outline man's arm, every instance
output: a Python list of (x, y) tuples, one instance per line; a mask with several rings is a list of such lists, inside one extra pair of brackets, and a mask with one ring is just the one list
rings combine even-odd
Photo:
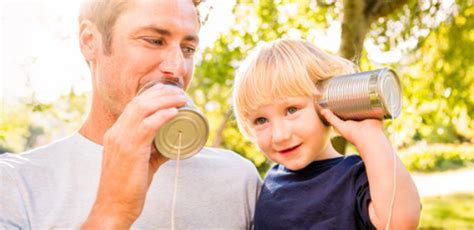
[(161, 84), (157, 84), (133, 99), (126, 107), (116, 122), (105, 134), (103, 140), (103, 161), (97, 197), (89, 216), (81, 228), (99, 228), (128, 229), (139, 216), (143, 210), (146, 194), (154, 174), (162, 163), (166, 161), (164, 157), (157, 153), (152, 144), (154, 136), (159, 127), (174, 117), (178, 113), (176, 108), (185, 104), (186, 98), (183, 91), (177, 88), (165, 87)]
[(0, 229), (29, 229), (30, 221), (26, 212), (26, 208), (23, 199), (22, 194), (19, 189), (17, 184), (19, 180), (15, 176), (14, 172), (15, 172), (16, 163), (25, 161), (12, 154), (5, 153), (0, 155)]

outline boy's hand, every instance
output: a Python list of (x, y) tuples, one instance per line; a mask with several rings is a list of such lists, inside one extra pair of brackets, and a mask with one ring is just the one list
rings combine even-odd
[(383, 121), (376, 119), (367, 119), (360, 121), (349, 120), (345, 121), (336, 116), (333, 112), (328, 109), (321, 109), (320, 113), (324, 116), (324, 117), (336, 130), (339, 133), (347, 140), (356, 146), (367, 144), (373, 139), (372, 137), (380, 135), (385, 135), (383, 132)]
[[(388, 139), (383, 132), (383, 121), (375, 119), (368, 119), (361, 121), (355, 121), (351, 120), (343, 121), (335, 115), (328, 109), (321, 109), (320, 114), (347, 140), (355, 145), (365, 165), (369, 182), (369, 187), (372, 201), (369, 205), (369, 215), (371, 221), (377, 229), (384, 229), (387, 225), (392, 229), (416, 229), (419, 221), (420, 211), (420, 201), (416, 187), (409, 173), (397, 156)], [(391, 222), (387, 222), (391, 216)]]

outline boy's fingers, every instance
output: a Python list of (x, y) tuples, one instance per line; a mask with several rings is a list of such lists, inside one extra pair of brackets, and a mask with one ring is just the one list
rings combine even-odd
[(337, 129), (339, 129), (341, 126), (343, 122), (340, 118), (335, 115), (334, 114), (333, 112), (328, 109), (322, 109), (320, 112), (331, 125)]

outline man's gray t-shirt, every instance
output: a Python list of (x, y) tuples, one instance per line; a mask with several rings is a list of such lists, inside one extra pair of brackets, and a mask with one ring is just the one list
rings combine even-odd
[[(102, 146), (95, 144), (78, 133), (46, 146), (21, 154), (0, 154), (0, 229), (35, 229), (78, 228), (87, 217), (95, 199), (99, 181), (102, 158)], [(176, 199), (175, 222), (176, 229), (251, 229), (255, 205), (261, 184), (259, 176), (252, 163), (231, 151), (211, 148), (204, 148), (200, 153), (188, 159), (181, 161)], [(143, 212), (131, 228), (137, 229), (171, 229), (171, 211), (176, 161), (170, 159), (159, 168), (148, 191)]]

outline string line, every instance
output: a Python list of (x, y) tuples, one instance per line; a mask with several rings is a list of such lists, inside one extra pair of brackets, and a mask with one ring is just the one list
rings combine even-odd
[[(390, 228), (391, 221), (393, 210), (394, 202), (396, 194), (396, 175), (397, 165), (396, 150), (395, 148), (397, 147), (394, 147), (393, 156), (393, 176), (392, 183), (393, 181), (392, 190), (392, 194), (389, 209), (389, 213), (387, 219), (385, 230), (389, 230)], [(392, 123), (392, 138), (394, 142), (396, 142), (395, 135), (394, 124), (394, 120), (393, 118), (391, 119)]]
[(178, 183), (179, 172), (179, 168), (181, 149), (181, 142), (182, 134), (183, 133), (179, 132), (178, 137), (178, 149), (177, 153), (176, 166), (174, 182), (173, 194), (172, 198), (171, 217), (171, 229), (174, 230), (175, 228), (175, 221), (174, 223), (175, 217), (176, 199), (177, 195)]

